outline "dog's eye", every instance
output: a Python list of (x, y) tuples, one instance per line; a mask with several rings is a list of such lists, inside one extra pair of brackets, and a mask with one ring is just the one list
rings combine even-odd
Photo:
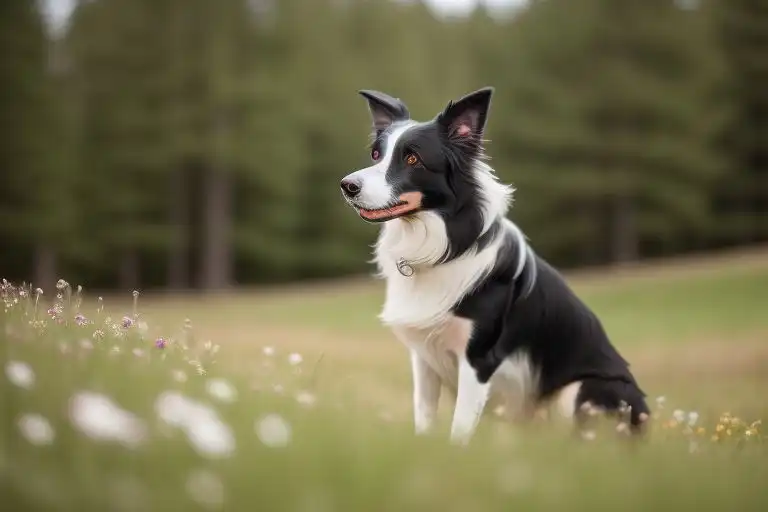
[(412, 166), (416, 165), (419, 161), (419, 159), (414, 153), (410, 153), (406, 155), (405, 161), (407, 165)]
[(371, 156), (372, 160), (376, 161), (377, 160), (380, 158), (380, 154), (379, 150), (375, 149), (374, 148), (371, 152)]

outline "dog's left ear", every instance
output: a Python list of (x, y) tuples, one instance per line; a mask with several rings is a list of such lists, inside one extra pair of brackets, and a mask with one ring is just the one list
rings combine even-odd
[(410, 119), (410, 114), (408, 108), (402, 101), (385, 93), (373, 90), (360, 90), (359, 93), (367, 100), (372, 119), (374, 131), (380, 132), (389, 127), (392, 123)]
[(443, 129), (443, 133), (448, 139), (458, 142), (466, 141), (475, 144), (479, 144), (482, 138), (486, 122), (492, 94), (494, 89), (490, 87), (485, 87), (469, 94), (454, 102), (450, 102), (443, 112), (438, 117), (438, 122)]

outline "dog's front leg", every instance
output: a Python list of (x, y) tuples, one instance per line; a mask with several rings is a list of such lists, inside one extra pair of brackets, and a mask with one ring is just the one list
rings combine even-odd
[(478, 380), (475, 370), (466, 358), (462, 356), (459, 360), (458, 377), (458, 390), (451, 431), (451, 441), (456, 444), (464, 445), (469, 442), (475, 431), (490, 394), (490, 382), (482, 383)]
[(442, 383), (438, 375), (416, 351), (411, 350), (411, 358), (413, 382), (413, 396), (414, 418), (415, 433), (418, 435), (429, 433), (432, 429), (436, 416)]

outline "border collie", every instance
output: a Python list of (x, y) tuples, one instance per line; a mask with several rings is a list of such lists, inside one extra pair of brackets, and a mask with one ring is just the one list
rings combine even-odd
[(365, 221), (382, 224), (373, 259), (386, 283), (386, 298), (380, 318), (409, 349), (413, 382), (414, 425), (417, 435), (432, 431), (442, 386), (456, 393), (450, 440), (465, 445), (473, 435), (485, 408), (493, 404), (519, 419), (531, 418), (538, 408), (551, 404), (577, 424), (595, 410), (613, 414), (629, 412), (628, 430), (639, 432), (649, 413), (644, 396), (625, 361), (610, 342), (598, 318), (570, 289), (560, 274), (534, 252), (521, 230), (506, 217), (513, 189), (499, 182), (484, 156), (483, 136), (493, 88), (483, 88), (447, 105), (434, 119), (423, 123), (411, 120), (408, 108), (399, 100), (379, 91), (359, 91), (368, 104), (373, 123), (370, 166), (347, 175), (340, 181), (343, 196)]

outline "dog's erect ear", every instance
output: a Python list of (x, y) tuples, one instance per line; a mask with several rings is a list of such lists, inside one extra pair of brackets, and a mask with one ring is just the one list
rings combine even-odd
[(450, 139), (459, 142), (463, 140), (477, 144), (481, 141), (486, 122), (493, 89), (492, 87), (485, 87), (469, 94), (454, 102), (450, 102), (443, 112), (438, 117), (438, 122), (443, 129), (444, 135)]
[(374, 130), (377, 132), (383, 131), (393, 123), (397, 121), (407, 120), (411, 117), (408, 109), (404, 103), (398, 99), (381, 92), (372, 90), (362, 90), (358, 92), (367, 100), (372, 119)]

